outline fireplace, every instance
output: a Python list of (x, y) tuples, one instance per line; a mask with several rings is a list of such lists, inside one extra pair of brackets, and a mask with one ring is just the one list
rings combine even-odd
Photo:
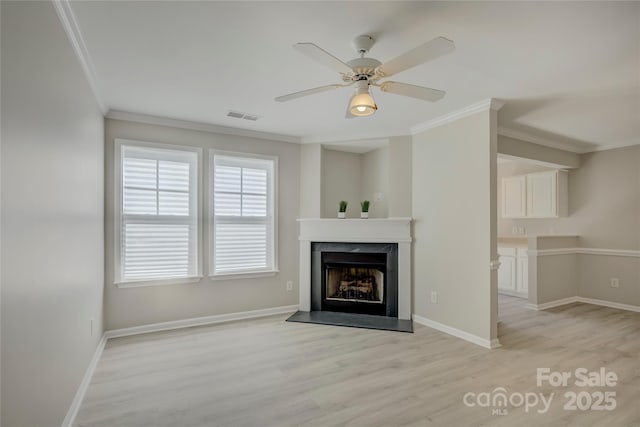
[[(406, 325), (408, 331), (411, 327), (411, 266), (412, 218), (344, 219), (320, 218), (297, 219), (300, 225), (299, 246), (300, 253), (299, 284), (299, 310), (292, 321), (333, 324), (352, 326), (355, 320), (360, 320), (360, 327), (397, 330), (396, 326)], [(335, 295), (335, 285), (330, 284), (332, 280), (344, 281), (343, 290), (358, 291), (358, 275), (363, 289), (369, 291), (373, 286), (373, 280), (362, 275), (374, 276), (377, 295), (348, 294)], [(368, 272), (333, 271), (346, 268), (361, 268), (380, 271)], [(357, 310), (377, 310), (378, 315), (358, 314)], [(343, 280), (341, 276), (345, 274), (355, 276), (355, 289), (352, 278), (347, 277)], [(353, 266), (340, 265), (345, 261)], [(328, 310), (346, 310), (351, 312), (341, 312)], [(348, 254), (357, 258), (346, 259)], [(362, 253), (369, 258), (359, 258)], [(327, 285), (326, 275), (331, 276)], [(337, 253), (338, 260), (331, 258)], [(341, 279), (333, 279), (334, 274)], [(379, 268), (381, 264), (385, 264), (384, 268)]]
[(365, 314), (392, 317), (398, 317), (398, 249), (396, 243), (356, 243), (334, 242), (313, 242), (311, 246), (311, 310)]

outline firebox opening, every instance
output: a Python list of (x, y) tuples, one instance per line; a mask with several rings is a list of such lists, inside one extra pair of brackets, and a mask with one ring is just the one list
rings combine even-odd
[(334, 301), (348, 301), (379, 304), (384, 303), (384, 273), (381, 269), (374, 266), (343, 266), (331, 264), (327, 264), (325, 277), (326, 293), (326, 299)]

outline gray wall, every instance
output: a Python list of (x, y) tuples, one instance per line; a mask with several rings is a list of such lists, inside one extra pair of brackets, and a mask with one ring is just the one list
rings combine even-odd
[[(413, 139), (413, 195), (412, 199), (414, 224), (414, 310), (416, 314), (487, 340), (495, 339), (495, 298), (495, 275), (489, 269), (491, 260), (495, 258), (495, 245), (491, 236), (495, 231), (496, 186), (495, 181), (495, 140), (492, 136), (492, 114), (487, 110), (415, 135)], [(432, 291), (438, 292), (438, 303), (429, 302)]]
[(299, 199), (299, 206), (300, 218), (321, 218), (324, 205), (323, 200), (323, 185), (322, 181), (323, 169), (323, 154), (324, 150), (320, 144), (301, 144), (299, 148), (300, 152)]
[(389, 188), (387, 197), (388, 203), (388, 213), (389, 217), (412, 217), (412, 136), (400, 136), (390, 138), (389, 150)]
[[(347, 218), (360, 218), (361, 207), (360, 202), (364, 200), (370, 200), (369, 218), (388, 218), (389, 170), (389, 147), (382, 147), (362, 154), (328, 149), (323, 149), (322, 158), (322, 218), (336, 218), (337, 214), (339, 201), (344, 200), (348, 201)], [(374, 193), (381, 193), (383, 199), (376, 201), (374, 197)]]
[[(360, 197), (357, 206), (358, 212), (361, 210), (359, 202), (363, 200), (370, 200), (369, 218), (388, 218), (389, 176), (389, 147), (382, 147), (362, 154), (361, 163), (361, 182)], [(380, 200), (375, 199), (376, 192), (382, 196)]]
[(360, 212), (361, 183), (362, 175), (361, 154), (352, 153), (327, 149), (323, 149), (322, 172), (322, 189), (323, 199), (322, 218), (336, 218), (339, 207), (339, 203), (342, 199), (348, 202), (347, 211), (347, 218), (360, 218)]
[(62, 423), (102, 334), (103, 275), (103, 118), (75, 55), (50, 2), (2, 2), (2, 142), (1, 187), (2, 221), (2, 426), (50, 426)]
[[(106, 174), (105, 192), (106, 196), (106, 218), (105, 237), (106, 247), (105, 282), (105, 323), (108, 330), (183, 319), (298, 304), (298, 227), (297, 223), (300, 192), (299, 180), (301, 155), (300, 145), (289, 143), (234, 136), (108, 119), (105, 126)], [(279, 274), (269, 277), (212, 281), (207, 277), (195, 284), (186, 284), (132, 288), (119, 288), (114, 285), (113, 247), (114, 225), (113, 175), (114, 143), (115, 138), (200, 147), (204, 148), (203, 165), (208, 165), (208, 149), (212, 148), (224, 150), (277, 156), (279, 160), (278, 183), (278, 244)], [(204, 274), (208, 273), (207, 269), (209, 256), (208, 239), (203, 239)], [(204, 198), (200, 207), (202, 212), (209, 212), (204, 207), (209, 206), (208, 185), (204, 184)], [(294, 282), (293, 291), (286, 291), (286, 283), (289, 279)], [(209, 236), (208, 222), (204, 221), (203, 236)]]

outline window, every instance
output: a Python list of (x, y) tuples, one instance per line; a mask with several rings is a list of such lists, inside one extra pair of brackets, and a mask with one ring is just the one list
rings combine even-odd
[(277, 268), (275, 256), (276, 248), (274, 211), (275, 201), (275, 172), (277, 168), (276, 158), (258, 157), (249, 157), (238, 154), (223, 153), (211, 151), (212, 216), (211, 275), (216, 276), (234, 274), (276, 272)]
[(121, 283), (192, 278), (198, 276), (198, 193), (197, 189), (198, 175), (198, 152), (185, 149), (162, 148), (158, 145), (151, 146), (118, 144), (120, 149), (118, 195), (119, 228), (120, 232), (116, 247), (119, 251), (116, 275)]

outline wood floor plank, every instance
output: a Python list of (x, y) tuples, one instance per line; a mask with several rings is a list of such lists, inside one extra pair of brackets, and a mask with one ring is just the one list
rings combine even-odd
[[(287, 322), (280, 316), (113, 339), (108, 342), (76, 419), (76, 426), (110, 426), (376, 426), (640, 426), (640, 314), (578, 303), (541, 312), (525, 309), (523, 299), (501, 296), (499, 334), (503, 348), (488, 350), (417, 324), (414, 334)], [(464, 393), (492, 392), (497, 387), (504, 387), (508, 392), (556, 394), (547, 414), (510, 406), (506, 415), (495, 415), (486, 407), (468, 407), (463, 404)], [(536, 368), (546, 368), (556, 371), (573, 371), (581, 366), (593, 371), (603, 367), (618, 374), (618, 385), (613, 388), (579, 388), (571, 383), (566, 387), (536, 386)], [(568, 411), (563, 409), (565, 391), (616, 391), (617, 408), (613, 411)]]

